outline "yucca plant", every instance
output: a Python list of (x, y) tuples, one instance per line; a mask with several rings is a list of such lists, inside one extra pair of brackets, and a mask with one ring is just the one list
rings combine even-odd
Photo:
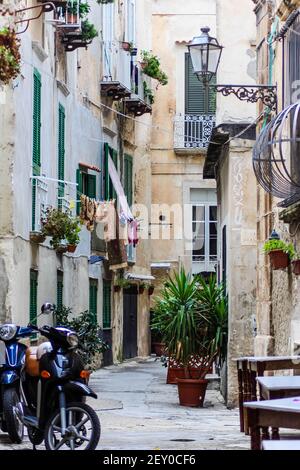
[(207, 281), (202, 276), (198, 276), (196, 280), (198, 285), (197, 294), (197, 308), (198, 316), (196, 322), (201, 329), (205, 323), (206, 327), (206, 332), (203, 338), (205, 343), (204, 347), (206, 348), (208, 357), (216, 359), (221, 366), (226, 357), (227, 352), (228, 330), (228, 298), (224, 291), (224, 287), (222, 284), (218, 284), (216, 275), (212, 274)]
[(196, 279), (193, 279), (191, 275), (186, 273), (182, 268), (179, 273), (174, 273), (166, 283), (155, 305), (152, 323), (152, 330), (161, 332), (162, 340), (166, 345), (168, 351), (168, 355), (175, 358), (177, 362), (183, 365), (186, 377), (190, 378), (189, 365), (192, 356), (203, 354), (203, 328), (201, 332), (199, 319), (197, 313), (197, 286)]

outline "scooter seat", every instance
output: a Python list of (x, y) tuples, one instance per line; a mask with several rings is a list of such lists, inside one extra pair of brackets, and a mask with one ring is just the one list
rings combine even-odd
[(26, 351), (25, 365), (25, 369), (27, 374), (34, 377), (39, 376), (39, 362), (37, 358), (37, 347), (28, 347)]

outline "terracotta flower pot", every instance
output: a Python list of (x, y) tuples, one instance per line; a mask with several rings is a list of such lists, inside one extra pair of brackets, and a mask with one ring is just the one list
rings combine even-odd
[(283, 269), (287, 268), (287, 267), (289, 263), (289, 258), (287, 254), (284, 251), (280, 250), (274, 250), (269, 253), (269, 255), (272, 268), (272, 269), (277, 270)]
[(114, 292), (120, 292), (121, 290), (121, 286), (115, 285), (113, 287)]
[(165, 350), (165, 343), (159, 342), (153, 342), (152, 345), (152, 349), (157, 356), (159, 357), (163, 355)]
[(292, 261), (293, 273), (296, 275), (300, 275), (300, 259), (299, 259)]
[(130, 49), (130, 43), (128, 42), (122, 42), (122, 49), (125, 51), (129, 51)]
[(148, 290), (148, 294), (151, 296), (154, 292), (154, 287), (149, 287)]
[(33, 231), (31, 232), (30, 233), (30, 241), (36, 243), (42, 243), (46, 240), (46, 236), (41, 233), (42, 232)]
[(182, 367), (172, 367), (168, 366), (167, 376), (166, 383), (169, 384), (177, 384), (177, 379), (179, 378), (183, 378), (185, 377), (184, 368)]
[(145, 290), (145, 288), (143, 287), (139, 287), (139, 294), (143, 294)]
[(208, 380), (202, 379), (204, 380), (182, 379), (178, 378), (177, 381), (178, 388), (179, 400), (181, 406), (198, 407), (203, 407), (206, 391), (208, 383)]
[(76, 251), (77, 245), (73, 245), (69, 244), (68, 247), (68, 252), (70, 253), (74, 253)]

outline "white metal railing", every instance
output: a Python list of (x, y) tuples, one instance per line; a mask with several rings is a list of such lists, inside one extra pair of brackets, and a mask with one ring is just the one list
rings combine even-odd
[[(34, 191), (32, 196), (35, 197), (34, 211), (32, 225), (34, 227), (34, 231), (41, 231), (41, 219), (46, 215), (47, 208), (52, 207), (58, 207), (59, 202), (63, 211), (70, 211), (74, 217), (76, 211), (77, 187), (77, 183), (67, 181), (63, 181), (43, 176), (32, 176), (31, 179)], [(63, 190), (63, 195), (60, 197), (60, 191)]]
[(211, 137), (212, 131), (216, 123), (216, 119), (215, 115), (197, 115), (186, 114), (175, 116), (174, 123), (174, 149), (203, 149), (207, 148)]

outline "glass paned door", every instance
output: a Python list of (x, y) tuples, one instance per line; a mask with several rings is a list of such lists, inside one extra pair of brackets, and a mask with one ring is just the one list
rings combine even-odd
[(192, 205), (192, 221), (193, 241), (192, 262), (199, 265), (199, 271), (211, 271), (213, 263), (217, 262), (217, 242), (218, 238), (217, 227), (217, 206), (203, 204)]

